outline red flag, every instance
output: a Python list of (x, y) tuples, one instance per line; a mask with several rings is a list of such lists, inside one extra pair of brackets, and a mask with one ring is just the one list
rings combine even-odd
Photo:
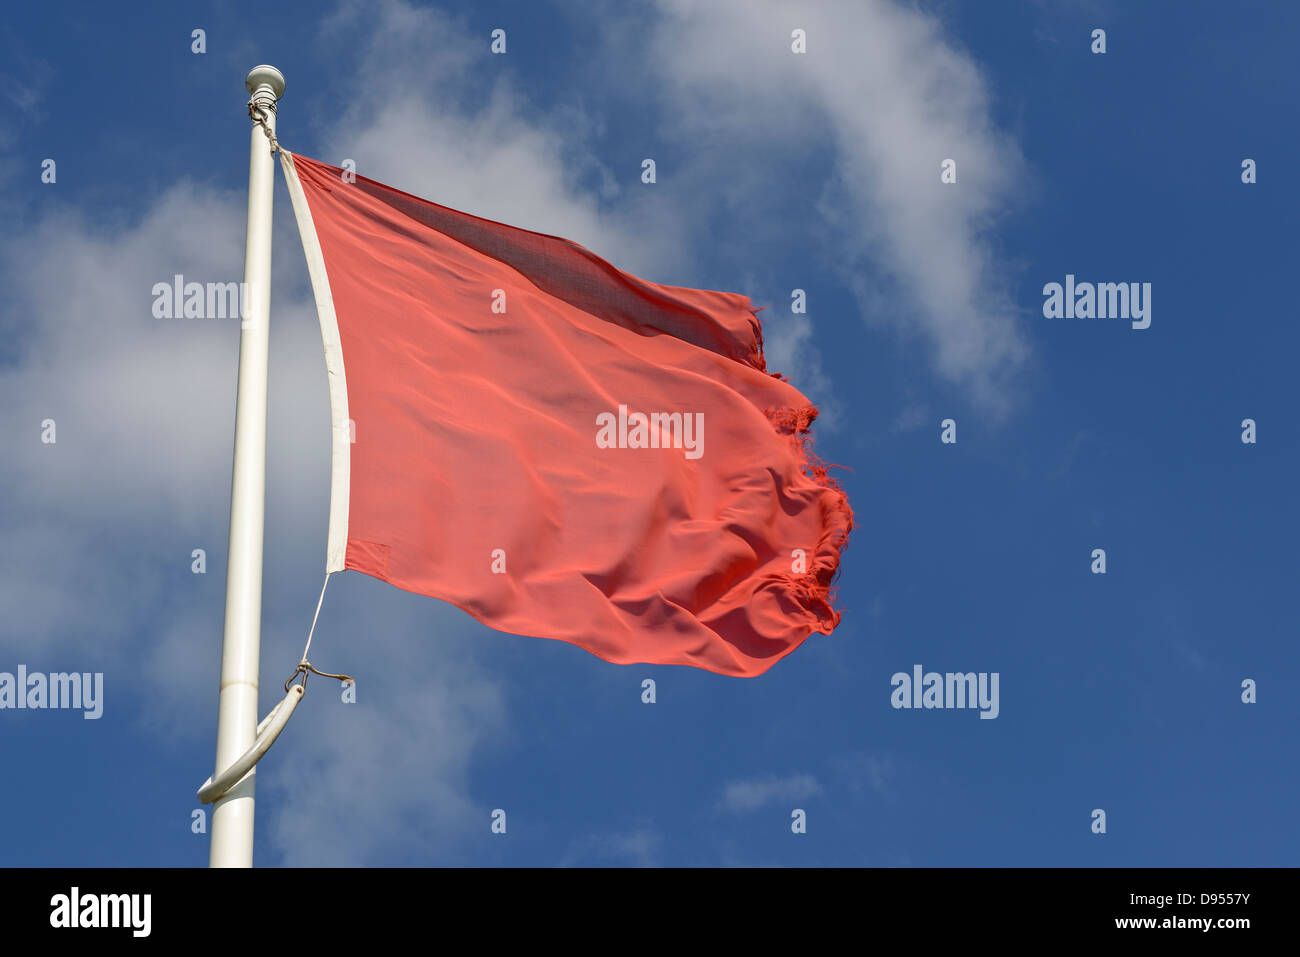
[(569, 641), (611, 662), (690, 665), (729, 675), (759, 675), (814, 632), (830, 633), (839, 620), (829, 592), (853, 520), (847, 499), (808, 447), (808, 429), (817, 412), (805, 396), (765, 367), (760, 326), (747, 296), (658, 285), (624, 273), (572, 242), (488, 221), (434, 204), (335, 167), (281, 151), (315, 293), (325, 346), (334, 431), (328, 571), (355, 569), (407, 590), (452, 602), (495, 630)]

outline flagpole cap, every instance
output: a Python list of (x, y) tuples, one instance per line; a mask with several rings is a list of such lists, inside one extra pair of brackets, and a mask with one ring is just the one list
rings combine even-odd
[(268, 92), (276, 101), (284, 94), (286, 82), (281, 72), (273, 66), (263, 64), (254, 67), (246, 76), (245, 85), (248, 92), (253, 98), (258, 99), (260, 94), (264, 97)]

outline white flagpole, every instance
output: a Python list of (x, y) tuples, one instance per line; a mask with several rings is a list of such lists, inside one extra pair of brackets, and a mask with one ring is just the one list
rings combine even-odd
[[(263, 554), (272, 218), (275, 164), (267, 131), (254, 121), (251, 133), (246, 254), (241, 304), (241, 327), (226, 597), (215, 775), (231, 766), (254, 743), (258, 721), (258, 694)], [(224, 796), (215, 802), (211, 822), (210, 867), (252, 867), (255, 771), (251, 771)], [(285, 89), (284, 77), (273, 67), (261, 64), (247, 74), (245, 85), (253, 100), (262, 108), (268, 130), (275, 133), (276, 103)]]

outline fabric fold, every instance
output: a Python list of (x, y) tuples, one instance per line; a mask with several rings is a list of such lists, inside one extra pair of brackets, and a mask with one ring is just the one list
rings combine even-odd
[(611, 662), (688, 665), (735, 676), (760, 675), (814, 632), (829, 633), (839, 623), (832, 588), (853, 523), (850, 504), (810, 445), (816, 407), (783, 377), (766, 371), (760, 321), (747, 296), (661, 285), (625, 273), (573, 242), (469, 216), (315, 160), (281, 152), (318, 304), (329, 369), (334, 442), (329, 563), (366, 573), (406, 590), (449, 601), (498, 631), (567, 641)]

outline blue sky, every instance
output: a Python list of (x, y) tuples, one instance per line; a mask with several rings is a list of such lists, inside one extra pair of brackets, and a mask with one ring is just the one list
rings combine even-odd
[[(0, 670), (103, 672), (104, 717), (90, 722), (74, 711), (0, 711), (0, 865), (204, 865), (209, 839), (191, 830), (195, 788), (212, 772), (238, 328), (232, 321), (155, 321), (150, 287), (179, 273), (200, 281), (238, 280), (242, 271), (248, 140), (243, 74), (256, 63), (275, 63), (289, 81), (278, 119), (284, 145), (450, 206), (579, 241), (616, 264), (658, 282), (741, 291), (763, 305), (769, 362), (823, 407), (817, 450), (838, 464), (858, 521), (839, 579), (844, 620), (757, 679), (604, 662), (566, 643), (499, 635), (451, 607), (349, 572), (332, 580), (311, 656), (320, 667), (358, 675), (356, 705), (319, 678), (257, 776), (258, 865), (1293, 865), (1297, 858), (1295, 571), (1297, 450), (1294, 297), (1294, 49), (1300, 13), (1283, 4), (961, 3), (661, 3), (589, 9), (577, 3), (162, 6), (121, 12), (86, 3), (14, 10), (0, 33), (6, 98), (0, 118), (0, 207), (6, 219), (0, 316)], [(328, 497), (328, 401), (318, 328), (283, 182), (276, 194), (266, 569), (262, 655), (263, 710), (296, 662), (323, 574)], [(1070, 274), (1082, 281), (1152, 283), (1152, 324), (1043, 318), (1043, 286)], [(893, 709), (891, 675), (924, 669), (999, 673), (1000, 711)], [(790, 314), (793, 288), (808, 291), (808, 315)], [(488, 53), (492, 29), (507, 30), (507, 54)], [(207, 549), (207, 574), (191, 574), (193, 548)], [(808, 53), (790, 52), (792, 29), (807, 30)], [(791, 833), (791, 809), (807, 811), (807, 834)], [(1091, 574), (1092, 549), (1106, 549), (1107, 574)], [(952, 157), (958, 182), (940, 184), (940, 161)], [(657, 183), (640, 183), (643, 158), (656, 159)], [(507, 811), (507, 834), (490, 833), (494, 808)], [(643, 678), (657, 680), (657, 703), (641, 703)], [(940, 443), (945, 418), (957, 421), (957, 444)], [(1241, 183), (1243, 159), (1256, 160), (1258, 183)], [(206, 30), (206, 54), (191, 53), (192, 29)], [(1257, 421), (1258, 442), (1242, 443), (1242, 419)], [(43, 419), (57, 421), (57, 443), (41, 443)], [(1257, 681), (1258, 702), (1242, 703), (1242, 680)], [(1095, 28), (1106, 30), (1107, 53), (1090, 52)], [(43, 159), (56, 160), (56, 183), (41, 183)]]

